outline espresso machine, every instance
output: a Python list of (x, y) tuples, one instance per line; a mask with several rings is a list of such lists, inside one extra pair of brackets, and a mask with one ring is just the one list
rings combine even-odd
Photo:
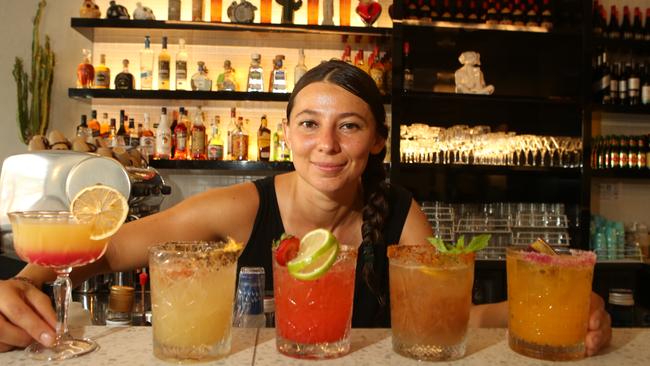
[[(86, 187), (98, 184), (111, 186), (128, 198), (129, 210), (127, 222), (158, 212), (165, 195), (171, 194), (171, 187), (166, 185), (160, 174), (154, 168), (143, 168), (125, 167), (116, 160), (90, 153), (48, 150), (10, 156), (3, 163), (0, 178), (0, 255), (19, 260), (14, 250), (10, 223), (6, 213), (13, 211), (52, 210), (68, 211), (70, 203), (77, 193)], [(128, 272), (119, 272), (108, 275), (90, 278), (74, 290), (83, 293), (90, 293), (107, 289), (112, 285), (135, 286), (134, 273)]]

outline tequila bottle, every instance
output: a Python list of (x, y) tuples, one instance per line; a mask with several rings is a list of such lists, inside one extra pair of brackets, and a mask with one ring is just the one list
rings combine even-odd
[(84, 115), (81, 115), (81, 119), (80, 124), (77, 128), (76, 131), (76, 136), (80, 137), (84, 137), (84, 141), (91, 143), (93, 139), (92, 134), (92, 130), (88, 127), (87, 122), (87, 117), (84, 113)]
[(144, 112), (144, 119), (143, 128), (141, 132), (140, 141), (140, 149), (145, 157), (149, 160), (153, 157), (154, 153), (155, 143), (155, 137), (153, 132), (151, 129), (149, 114)]
[(185, 120), (186, 117), (184, 108), (181, 108), (179, 115), (180, 120), (175, 126), (173, 130), (173, 136), (174, 140), (173, 144), (175, 149), (174, 148), (173, 160), (184, 160), (187, 158), (188, 136), (188, 129)]
[(374, 81), (381, 94), (385, 94), (384, 81), (384, 66), (380, 60), (379, 54), (379, 50), (377, 46), (375, 46), (374, 50), (370, 58), (372, 59), (369, 71), (369, 74)]
[(283, 118), (282, 123), (278, 123), (277, 127), (272, 139), (273, 140), (274, 160), (277, 161), (290, 161), (290, 151), (284, 137), (283, 128), (283, 124), (286, 124), (286, 118)]
[(270, 161), (270, 142), (271, 132), (267, 126), (267, 116), (262, 114), (260, 126), (257, 133), (258, 157), (259, 161)]
[(167, 50), (167, 37), (163, 35), (162, 40), (162, 49), (158, 56), (158, 90), (170, 90), (170, 64), (171, 58), (169, 53)]
[(263, 69), (261, 66), (261, 58), (260, 54), (255, 53), (251, 55), (251, 63), (249, 69), (248, 75), (247, 90), (249, 92), (263, 92)]
[(208, 76), (208, 71), (203, 61), (198, 61), (198, 71), (192, 77), (191, 82), (192, 90), (205, 91), (211, 91), (212, 85), (212, 80)]
[(122, 90), (133, 90), (135, 86), (135, 81), (134, 76), (130, 73), (128, 69), (129, 63), (129, 59), (125, 59), (122, 61), (123, 67), (123, 71), (116, 75), (114, 83), (115, 83), (115, 89)]
[(192, 160), (206, 160), (206, 129), (204, 124), (203, 113), (200, 106), (195, 114), (193, 124), (191, 130), (191, 137), (190, 152)]
[(171, 132), (168, 121), (167, 116), (167, 109), (163, 106), (159, 124), (156, 130), (156, 139), (154, 159), (171, 159)]
[(88, 127), (92, 130), (92, 134), (94, 138), (100, 135), (100, 131), (101, 127), (99, 122), (97, 119), (97, 112), (96, 110), (92, 110), (91, 115), (91, 119), (88, 123)]
[(224, 156), (224, 147), (223, 140), (220, 135), (219, 128), (220, 121), (220, 117), (217, 115), (214, 122), (211, 126), (211, 137), (207, 149), (207, 160), (223, 160)]
[(298, 62), (295, 67), (294, 70), (294, 88), (300, 79), (308, 70), (305, 64), (305, 58), (304, 49), (299, 49), (299, 57)]
[(140, 51), (140, 86), (141, 90), (151, 90), (153, 82), (153, 64), (154, 56), (153, 52), (150, 47), (150, 37), (145, 35), (144, 49)]
[(78, 65), (77, 70), (77, 88), (91, 88), (95, 77), (94, 68), (90, 61), (91, 57), (91, 52), (87, 49), (83, 49), (83, 57), (82, 62)]
[(235, 74), (235, 69), (231, 65), (231, 60), (224, 60), (224, 69), (223, 73), (219, 74), (217, 81), (217, 86), (218, 90), (233, 91), (237, 91), (238, 87)]
[(232, 134), (232, 152), (233, 160), (240, 160), (238, 161), (248, 160), (248, 136), (243, 128), (243, 121), (242, 117), (239, 117), (237, 122), (235, 131)]
[(176, 90), (188, 90), (188, 75), (187, 68), (188, 54), (185, 48), (185, 40), (181, 38), (179, 41), (179, 51), (176, 55), (176, 59), (175, 64), (176, 65), (175, 72), (175, 76)]
[(106, 61), (105, 54), (100, 54), (100, 64), (95, 67), (95, 73), (94, 88), (102, 89), (106, 89), (110, 88), (110, 69), (105, 65)]
[(276, 55), (276, 56), (273, 62), (273, 69), (270, 76), (269, 92), (276, 93), (287, 93), (287, 88), (286, 71), (284, 67), (284, 63), (285, 55)]

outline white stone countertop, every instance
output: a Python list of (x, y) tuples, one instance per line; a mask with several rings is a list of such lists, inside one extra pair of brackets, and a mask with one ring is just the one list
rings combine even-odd
[[(356, 366), (396, 365), (403, 366), (424, 364), (401, 356), (392, 351), (390, 329), (353, 329), (351, 337), (351, 353), (341, 358), (321, 361), (302, 360), (290, 358), (278, 353), (275, 348), (275, 329), (234, 329), (231, 354), (224, 359), (202, 364), (207, 365), (317, 365), (352, 365)], [(108, 328), (101, 326), (87, 326), (76, 330), (73, 334), (93, 338), (99, 343), (100, 349), (83, 357), (50, 364), (67, 366), (78, 365), (108, 366), (129, 365), (171, 365), (153, 357), (151, 327)], [(560, 363), (546, 362), (522, 356), (509, 349), (506, 337), (506, 329), (470, 329), (467, 353), (464, 358), (450, 362), (436, 362), (431, 365), (557, 365)], [(565, 362), (561, 364), (623, 366), (650, 366), (650, 329), (636, 328), (615, 328), (611, 346), (595, 356), (577, 361)], [(29, 359), (21, 349), (0, 354), (0, 366), (11, 366), (48, 364)]]

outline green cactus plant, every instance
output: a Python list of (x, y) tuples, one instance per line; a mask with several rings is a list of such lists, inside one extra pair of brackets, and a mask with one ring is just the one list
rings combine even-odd
[(45, 47), (41, 46), (39, 29), (42, 12), (46, 4), (46, 0), (40, 0), (33, 25), (31, 80), (24, 70), (22, 58), (16, 57), (12, 74), (16, 82), (17, 90), (17, 119), (21, 141), (27, 145), (34, 135), (45, 135), (49, 124), (49, 110), (55, 60), (55, 56), (50, 47), (50, 38), (45, 35)]
[(281, 23), (288, 24), (293, 24), (293, 16), (295, 11), (299, 9), (302, 5), (302, 0), (294, 1), (296, 0), (276, 0), (277, 3), (283, 7), (281, 21)]

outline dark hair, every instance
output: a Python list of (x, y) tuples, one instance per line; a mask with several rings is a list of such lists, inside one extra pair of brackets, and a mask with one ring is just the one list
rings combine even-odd
[[(369, 288), (375, 295), (382, 306), (386, 305), (386, 294), (379, 289), (379, 279), (374, 272), (375, 256), (374, 245), (379, 245), (383, 240), (382, 230), (389, 211), (387, 199), (389, 189), (383, 162), (386, 152), (385, 146), (378, 154), (370, 154), (366, 167), (362, 175), (364, 198), (362, 233), (361, 255), (363, 255), (363, 278)], [(388, 128), (385, 120), (386, 116), (381, 94), (374, 81), (367, 73), (357, 67), (339, 60), (332, 60), (323, 63), (309, 70), (297, 83), (289, 99), (286, 112), (288, 121), (293, 107), (295, 98), (304, 87), (316, 82), (327, 82), (339, 86), (360, 98), (368, 104), (376, 123), (376, 130), (379, 135), (386, 139), (388, 138)]]

